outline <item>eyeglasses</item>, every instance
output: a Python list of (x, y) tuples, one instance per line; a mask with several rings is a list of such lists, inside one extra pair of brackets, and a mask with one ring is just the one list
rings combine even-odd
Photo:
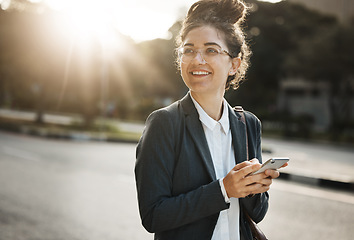
[(227, 51), (218, 46), (210, 46), (200, 49), (196, 49), (192, 47), (186, 46), (178, 49), (178, 56), (181, 61), (185, 63), (187, 63), (194, 59), (197, 55), (199, 52), (201, 57), (205, 62), (211, 62), (219, 56), (223, 54), (227, 54), (230, 58), (233, 58), (231, 54)]

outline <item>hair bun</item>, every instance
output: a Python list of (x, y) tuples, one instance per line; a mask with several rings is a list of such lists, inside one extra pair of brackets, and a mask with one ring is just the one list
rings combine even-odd
[(243, 18), (246, 12), (246, 5), (240, 0), (202, 0), (193, 4), (189, 10), (187, 16), (187, 18), (197, 19), (199, 15), (202, 19), (209, 18), (209, 19), (214, 18), (227, 22), (234, 24), (238, 22), (239, 20)]
[(245, 9), (246, 7), (243, 2), (242, 2), (238, 0), (221, 0), (219, 3), (219, 7), (216, 12), (216, 15), (222, 19), (229, 21), (229, 22), (234, 24), (244, 17), (245, 13)]

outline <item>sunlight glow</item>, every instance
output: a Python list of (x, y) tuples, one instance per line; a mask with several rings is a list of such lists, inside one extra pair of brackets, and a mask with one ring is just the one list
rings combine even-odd
[(2, 10), (7, 10), (9, 7), (11, 3), (11, 1), (9, 0), (0, 0), (0, 5)]
[[(53, 9), (59, 11), (68, 15), (75, 27), (76, 35), (83, 40), (93, 36), (98, 37), (103, 44), (111, 44), (116, 40), (114, 36), (114, 32), (118, 31), (125, 35), (129, 36), (137, 42), (159, 38), (170, 38), (168, 30), (175, 22), (183, 9), (187, 10), (190, 5), (197, 0), (182, 0), (178, 1), (152, 0), (148, 1), (142, 0), (131, 0), (127, 1), (115, 0), (102, 0), (98, 1), (92, 0), (28, 0), (32, 2), (43, 2)], [(0, 0), (2, 7), (6, 6), (6, 2), (11, 0)], [(280, 0), (259, 0), (274, 3), (282, 1)]]
[(165, 13), (162, 11), (154, 11), (154, 8), (148, 8), (142, 4), (140, 0), (123, 1), (109, 0), (94, 1), (92, 0), (43, 0), (52, 9), (68, 14), (76, 27), (78, 36), (79, 34), (84, 38), (91, 34), (99, 36), (100, 40), (107, 43), (111, 42), (113, 39), (111, 34), (113, 29), (131, 37), (136, 41), (148, 40), (160, 37), (167, 37), (167, 30), (176, 21), (175, 16)]
[(283, 1), (281, 0), (257, 0), (260, 1), (273, 3), (277, 3)]
[(80, 42), (83, 43), (91, 41), (94, 38), (98, 39), (103, 46), (108, 47), (113, 46), (115, 40), (116, 32), (113, 24), (109, 14), (108, 15), (103, 7), (104, 6), (94, 1), (84, 0), (68, 1), (70, 0), (47, 0), (46, 3), (53, 9), (62, 12), (67, 16), (69, 27), (72, 31), (72, 35)]
[(159, 12), (151, 10), (147, 11), (147, 10), (140, 7), (135, 6), (124, 9), (118, 11), (115, 15), (115, 23), (119, 30), (124, 34), (130, 36), (137, 41), (148, 40), (160, 37), (161, 38), (167, 38), (167, 30), (171, 27), (175, 20), (173, 16)]

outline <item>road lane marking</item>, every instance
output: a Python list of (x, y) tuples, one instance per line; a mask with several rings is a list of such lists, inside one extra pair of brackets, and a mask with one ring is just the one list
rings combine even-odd
[(354, 195), (352, 194), (347, 193), (335, 192), (334, 190), (324, 189), (318, 189), (289, 182), (285, 182), (280, 180), (275, 180), (272, 185), (271, 188), (275, 190), (293, 193), (314, 197), (345, 203), (352, 204), (354, 205)]
[(20, 158), (32, 161), (38, 161), (41, 159), (40, 156), (34, 153), (24, 150), (7, 146), (2, 145), (0, 148), (1, 152), (5, 153), (5, 154), (13, 157)]

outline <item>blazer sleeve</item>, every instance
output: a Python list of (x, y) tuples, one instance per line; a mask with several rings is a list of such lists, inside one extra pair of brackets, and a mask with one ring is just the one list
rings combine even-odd
[(153, 113), (148, 117), (143, 135), (138, 144), (137, 149), (135, 172), (139, 209), (143, 225), (148, 232), (159, 232), (173, 229), (206, 217), (215, 214), (217, 219), (219, 212), (230, 206), (225, 202), (220, 188), (219, 181), (217, 180), (193, 190), (176, 196), (172, 195), (174, 169), (177, 141), (180, 141), (175, 124), (176, 116), (167, 110), (163, 109)]
[[(250, 158), (256, 157), (262, 164), (262, 158), (261, 135), (261, 122), (256, 116), (249, 112), (245, 112), (246, 116), (249, 146), (249, 150)], [(248, 198), (244, 198), (240, 199), (242, 205), (248, 213), (251, 218), (257, 223), (263, 220), (269, 207), (268, 206), (269, 195), (266, 191), (265, 193), (257, 194), (255, 196)]]

